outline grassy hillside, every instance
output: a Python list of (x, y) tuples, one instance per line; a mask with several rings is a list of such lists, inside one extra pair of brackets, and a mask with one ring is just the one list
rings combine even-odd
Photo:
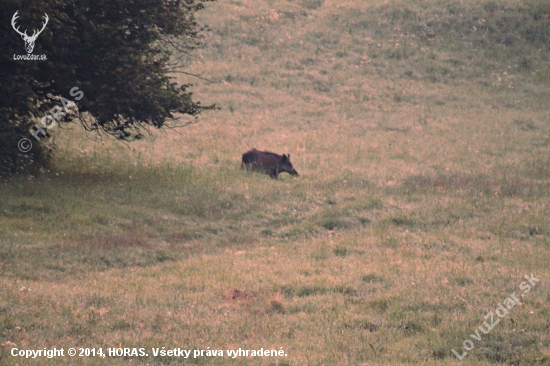
[[(193, 349), (284, 349), (287, 357), (201, 357), (184, 362), (207, 365), (373, 365), (420, 364), (443, 365), (550, 364), (550, 267), (550, 117), (549, 90), (550, 6), (542, 1), (415, 1), (243, 0), (214, 2), (200, 17), (212, 30), (206, 36), (207, 47), (191, 60), (190, 72), (199, 73), (213, 82), (178, 74), (179, 81), (194, 83), (198, 100), (222, 109), (204, 114), (196, 125), (158, 133), (128, 146), (84, 134), (77, 126), (52, 131), (58, 148), (55, 169), (37, 176), (13, 177), (0, 182), (0, 365), (56, 365), (181, 364), (182, 358), (167, 357), (65, 358), (27, 360), (10, 356), (10, 348), (29, 349), (59, 347), (157, 347)], [(281, 176), (279, 180), (240, 170), (240, 155), (251, 147), (289, 154), (300, 177)], [(514, 292), (531, 272), (541, 281), (487, 334), (478, 341), (469, 336), (485, 321), (485, 315)], [(475, 346), (461, 362), (454, 355), (468, 338)]]

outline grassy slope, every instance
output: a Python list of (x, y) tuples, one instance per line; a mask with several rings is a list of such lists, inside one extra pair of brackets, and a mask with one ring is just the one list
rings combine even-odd
[[(533, 272), (542, 282), (487, 335), (461, 364), (550, 363), (548, 264), (550, 249), (550, 184), (548, 80), (549, 7), (539, 2), (414, 1), (410, 2), (304, 0), (300, 1), (219, 1), (201, 15), (212, 28), (206, 47), (190, 68), (220, 83), (193, 80), (202, 103), (218, 103), (222, 110), (205, 114), (198, 123), (176, 132), (159, 133), (128, 148), (109, 141), (87, 140), (78, 129), (55, 130), (59, 151), (56, 170), (37, 177), (21, 177), (0, 183), (0, 340), (26, 348), (86, 346), (91, 347), (175, 347), (203, 349), (284, 348), (289, 356), (280, 360), (201, 358), (197, 364), (417, 364), (459, 364), (452, 354), (495, 307), (517, 288), (524, 274)], [(300, 178), (283, 177), (278, 181), (238, 170), (240, 154), (251, 146), (290, 153)], [(71, 359), (69, 364), (126, 364), (128, 359)], [(9, 343), (0, 353), (1, 364), (28, 364), (9, 355)], [(178, 364), (178, 358), (149, 358), (137, 360), (151, 364)], [(53, 359), (47, 364), (67, 364), (68, 359)]]

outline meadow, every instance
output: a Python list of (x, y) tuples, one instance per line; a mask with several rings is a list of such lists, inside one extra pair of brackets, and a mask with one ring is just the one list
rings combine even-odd
[[(55, 165), (39, 174), (4, 178), (0, 184), (0, 365), (174, 365), (184, 363), (203, 365), (550, 365), (550, 102), (550, 5), (542, 1), (499, 1), (221, 0), (211, 4), (198, 18), (212, 28), (205, 36), (206, 47), (188, 58), (189, 71), (209, 80), (178, 74), (178, 82), (191, 83), (198, 101), (219, 106), (185, 127), (151, 132), (145, 139), (127, 144), (85, 133), (77, 124), (55, 129), (49, 142), (56, 145)], [(192, 350), (285, 349), (286, 357), (202, 357), (186, 359), (166, 356), (92, 357), (26, 359), (9, 355), (12, 348), (31, 349), (80, 347), (99, 348), (180, 348)], [(300, 177), (284, 174), (278, 179), (240, 169), (240, 155), (251, 147), (289, 154)], [(491, 331), (476, 340), (470, 336), (486, 320), (485, 315), (510, 296), (531, 273), (540, 280)], [(450, 350), (463, 354), (463, 342), (469, 338), (474, 346), (461, 361)]]

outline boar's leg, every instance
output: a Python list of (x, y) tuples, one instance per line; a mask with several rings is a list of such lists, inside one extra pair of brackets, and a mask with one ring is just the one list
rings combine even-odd
[(273, 179), (277, 179), (278, 177), (278, 172), (276, 168), (270, 168), (268, 171), (268, 175)]

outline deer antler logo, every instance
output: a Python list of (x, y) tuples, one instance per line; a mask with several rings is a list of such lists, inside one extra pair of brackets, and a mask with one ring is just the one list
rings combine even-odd
[(21, 35), (25, 43), (25, 48), (28, 54), (32, 53), (34, 48), (36, 39), (42, 32), (45, 28), (47, 24), (49, 19), (46, 13), (44, 15), (44, 19), (45, 21), (41, 30), (37, 32), (36, 29), (31, 37), (26, 34), (27, 30), (24, 32), (19, 31), (19, 27), (16, 28), (16, 20), (18, 17), (18, 11), (16, 11), (12, 18), (11, 24), (13, 28), (17, 33)]

